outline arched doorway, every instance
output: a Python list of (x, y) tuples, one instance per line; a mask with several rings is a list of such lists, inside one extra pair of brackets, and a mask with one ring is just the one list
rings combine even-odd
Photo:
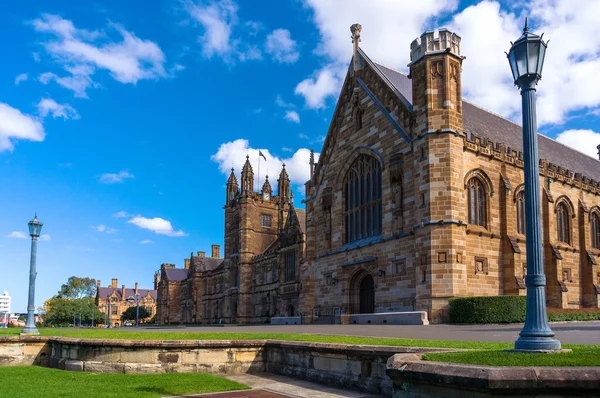
[(374, 282), (373, 278), (370, 274), (366, 274), (360, 282), (359, 289), (359, 313), (363, 314), (368, 313), (374, 313), (375, 309), (375, 293)]

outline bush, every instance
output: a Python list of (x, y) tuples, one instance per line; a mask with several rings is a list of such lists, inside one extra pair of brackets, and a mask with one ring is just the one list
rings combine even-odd
[(453, 298), (449, 300), (449, 317), (450, 323), (504, 323), (521, 322), (525, 321), (526, 296), (487, 296), (485, 297), (473, 297)]
[(583, 321), (600, 320), (600, 309), (596, 308), (570, 309), (548, 308), (547, 311), (549, 321)]

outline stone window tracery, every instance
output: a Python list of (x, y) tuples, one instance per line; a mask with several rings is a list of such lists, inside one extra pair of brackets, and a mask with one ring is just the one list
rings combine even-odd
[(591, 219), (590, 228), (591, 226), (591, 244), (592, 248), (596, 249), (600, 249), (600, 216), (597, 212), (593, 212), (590, 217)]
[(517, 232), (524, 235), (526, 234), (525, 219), (526, 221), (525, 214), (525, 199), (524, 190), (520, 190), (516, 195), (515, 202), (516, 200), (517, 228)]
[(468, 181), (467, 186), (468, 217), (469, 223), (475, 225), (486, 227), (486, 211), (487, 207), (486, 192), (484, 184), (479, 178), (473, 177)]
[(346, 175), (344, 186), (345, 209), (345, 239), (346, 243), (382, 234), (381, 233), (382, 206), (381, 201), (381, 164), (373, 157), (362, 153), (353, 163), (350, 167)]
[(294, 281), (296, 278), (296, 255), (295, 251), (291, 251), (284, 255), (285, 264), (284, 273), (284, 281), (287, 282)]
[(570, 215), (567, 207), (565, 203), (559, 203), (557, 206), (557, 237), (559, 242), (570, 244)]

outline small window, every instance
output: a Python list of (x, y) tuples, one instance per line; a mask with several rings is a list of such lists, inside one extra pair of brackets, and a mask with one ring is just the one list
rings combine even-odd
[(557, 237), (559, 242), (570, 244), (570, 222), (569, 218), (570, 216), (567, 207), (564, 203), (559, 203), (557, 207), (557, 229), (558, 235)]
[(468, 219), (470, 224), (486, 227), (486, 195), (484, 186), (481, 180), (475, 177), (470, 179), (467, 185)]
[(596, 249), (600, 249), (600, 218), (599, 213), (595, 212), (591, 214), (591, 244), (592, 248)]
[(401, 276), (405, 276), (407, 273), (405, 260), (398, 260), (393, 263), (393, 268), (395, 272), (396, 275)]
[(525, 224), (525, 200), (524, 191), (522, 190), (517, 193), (516, 198), (517, 222), (517, 231), (519, 234), (526, 235)]
[(296, 253), (293, 251), (286, 254), (285, 255), (285, 270), (284, 274), (285, 282), (295, 281), (296, 277)]
[(279, 267), (277, 266), (275, 266), (273, 270), (273, 281), (275, 282), (279, 282)]
[(262, 216), (261, 214), (261, 226), (264, 227), (270, 228), (271, 226), (271, 217), (272, 216), (263, 214)]

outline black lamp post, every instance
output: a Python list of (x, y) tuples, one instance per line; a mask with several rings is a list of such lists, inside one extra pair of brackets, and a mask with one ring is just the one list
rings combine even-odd
[(30, 265), (29, 288), (26, 326), (23, 329), (21, 334), (40, 334), (35, 324), (35, 317), (34, 313), (35, 309), (35, 281), (37, 273), (36, 270), (37, 242), (40, 235), (43, 223), (38, 220), (36, 214), (33, 219), (28, 224), (30, 235), (32, 239), (31, 250)]
[(135, 300), (134, 298), (130, 298), (126, 300), (131, 303), (136, 302), (136, 326), (134, 327), (139, 327), (139, 308), (140, 294), (138, 293), (135, 294)]
[(523, 34), (512, 46), (507, 54), (515, 83), (520, 88), (522, 97), (523, 139), (525, 190), (526, 244), (527, 275), (526, 280), (527, 291), (526, 304), (526, 316), (525, 323), (519, 338), (515, 343), (515, 350), (534, 351), (546, 351), (559, 350), (561, 346), (560, 342), (554, 338), (554, 333), (550, 328), (547, 320), (545, 291), (546, 279), (544, 274), (542, 250), (542, 233), (540, 213), (539, 157), (538, 153), (536, 113), (536, 86), (541, 77), (547, 43), (543, 41), (541, 36), (530, 33), (526, 19)]

